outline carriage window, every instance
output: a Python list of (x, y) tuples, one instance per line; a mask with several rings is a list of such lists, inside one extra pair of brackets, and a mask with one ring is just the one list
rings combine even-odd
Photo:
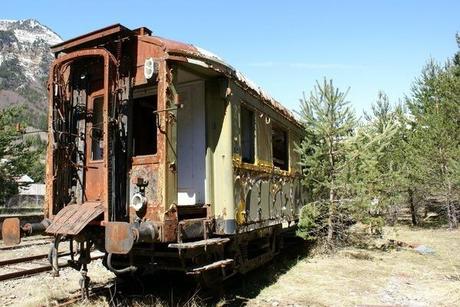
[(150, 155), (156, 154), (157, 150), (157, 139), (156, 118), (156, 114), (152, 112), (157, 111), (157, 96), (155, 95), (148, 96), (134, 99), (133, 106), (133, 156)]
[(288, 170), (289, 161), (288, 160), (288, 145), (287, 132), (279, 127), (273, 125), (272, 130), (272, 143), (273, 161), (273, 165), (283, 170)]
[(91, 135), (91, 160), (103, 160), (103, 97), (98, 97), (93, 100), (92, 120)]
[(254, 163), (255, 133), (254, 112), (244, 107), (241, 107), (240, 117), (241, 149), (242, 161), (248, 163)]

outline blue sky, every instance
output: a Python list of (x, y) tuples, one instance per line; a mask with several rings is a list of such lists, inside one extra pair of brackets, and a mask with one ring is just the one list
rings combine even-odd
[(52, 29), (66, 39), (115, 23), (120, 23), (131, 28), (147, 26), (157, 35), (196, 44), (221, 56), (230, 64), (244, 73), (290, 109), (298, 109), (298, 102), (303, 92), (310, 93), (317, 79), (332, 78), (337, 86), (344, 90), (350, 87), (348, 98), (358, 113), (375, 101), (379, 90), (385, 91), (393, 103), (410, 92), (410, 86), (430, 57), (443, 62), (458, 50), (454, 35), (460, 31), (460, 1), (418, 1), (414, 0), (364, 1), (201, 1), (121, 1), (117, 0), (39, 1), (14, 0), (1, 3), (0, 19), (16, 19), (35, 18)]

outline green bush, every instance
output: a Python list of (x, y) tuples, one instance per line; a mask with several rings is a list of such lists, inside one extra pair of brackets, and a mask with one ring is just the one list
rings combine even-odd
[(316, 203), (310, 203), (306, 205), (301, 209), (300, 219), (298, 225), (297, 231), (297, 235), (303, 239), (312, 241), (317, 239), (320, 232), (322, 223), (321, 223), (322, 209), (320, 204)]

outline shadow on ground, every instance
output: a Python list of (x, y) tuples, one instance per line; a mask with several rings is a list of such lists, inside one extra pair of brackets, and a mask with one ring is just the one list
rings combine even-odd
[(161, 273), (145, 276), (139, 279), (120, 280), (119, 285), (112, 286), (109, 292), (105, 295), (105, 299), (110, 306), (216, 306), (241, 306), (251, 299), (256, 297), (264, 288), (276, 282), (279, 277), (285, 273), (300, 260), (307, 257), (310, 246), (304, 241), (296, 237), (286, 242), (286, 246), (274, 260), (244, 275), (237, 275), (226, 281), (218, 290), (202, 289), (195, 279), (186, 277), (179, 273)]
[(250, 272), (244, 276), (237, 276), (237, 277), (227, 281), (224, 286), (225, 291), (224, 296), (221, 300), (225, 305), (223, 306), (239, 306), (243, 305), (249, 300), (256, 297), (263, 289), (273, 284), (284, 274), (298, 262), (308, 256), (311, 247), (304, 241), (298, 238), (293, 238), (287, 242), (285, 247), (275, 259), (269, 263)]

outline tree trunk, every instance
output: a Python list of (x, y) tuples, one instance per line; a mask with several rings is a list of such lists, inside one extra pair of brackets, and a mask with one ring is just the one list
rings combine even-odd
[(447, 183), (448, 184), (448, 188), (446, 200), (447, 206), (447, 212), (449, 224), (449, 228), (450, 230), (458, 228), (458, 220), (455, 206), (451, 200), (452, 185), (449, 179)]
[(330, 168), (329, 172), (330, 180), (330, 188), (328, 218), (327, 225), (328, 229), (327, 240), (328, 247), (332, 249), (334, 244), (333, 243), (334, 226), (335, 204), (336, 197), (335, 192), (336, 194), (335, 187), (335, 168), (334, 145), (334, 141), (330, 136), (329, 141), (329, 156)]
[(414, 193), (413, 189), (409, 188), (408, 191), (409, 197), (409, 201), (411, 216), (412, 225), (415, 226), (418, 224), (416, 208), (415, 204)]
[(327, 239), (327, 243), (329, 247), (333, 247), (333, 241), (334, 225), (335, 205), (335, 191), (333, 187), (331, 187), (330, 192), (328, 216), (327, 224), (328, 230)]

